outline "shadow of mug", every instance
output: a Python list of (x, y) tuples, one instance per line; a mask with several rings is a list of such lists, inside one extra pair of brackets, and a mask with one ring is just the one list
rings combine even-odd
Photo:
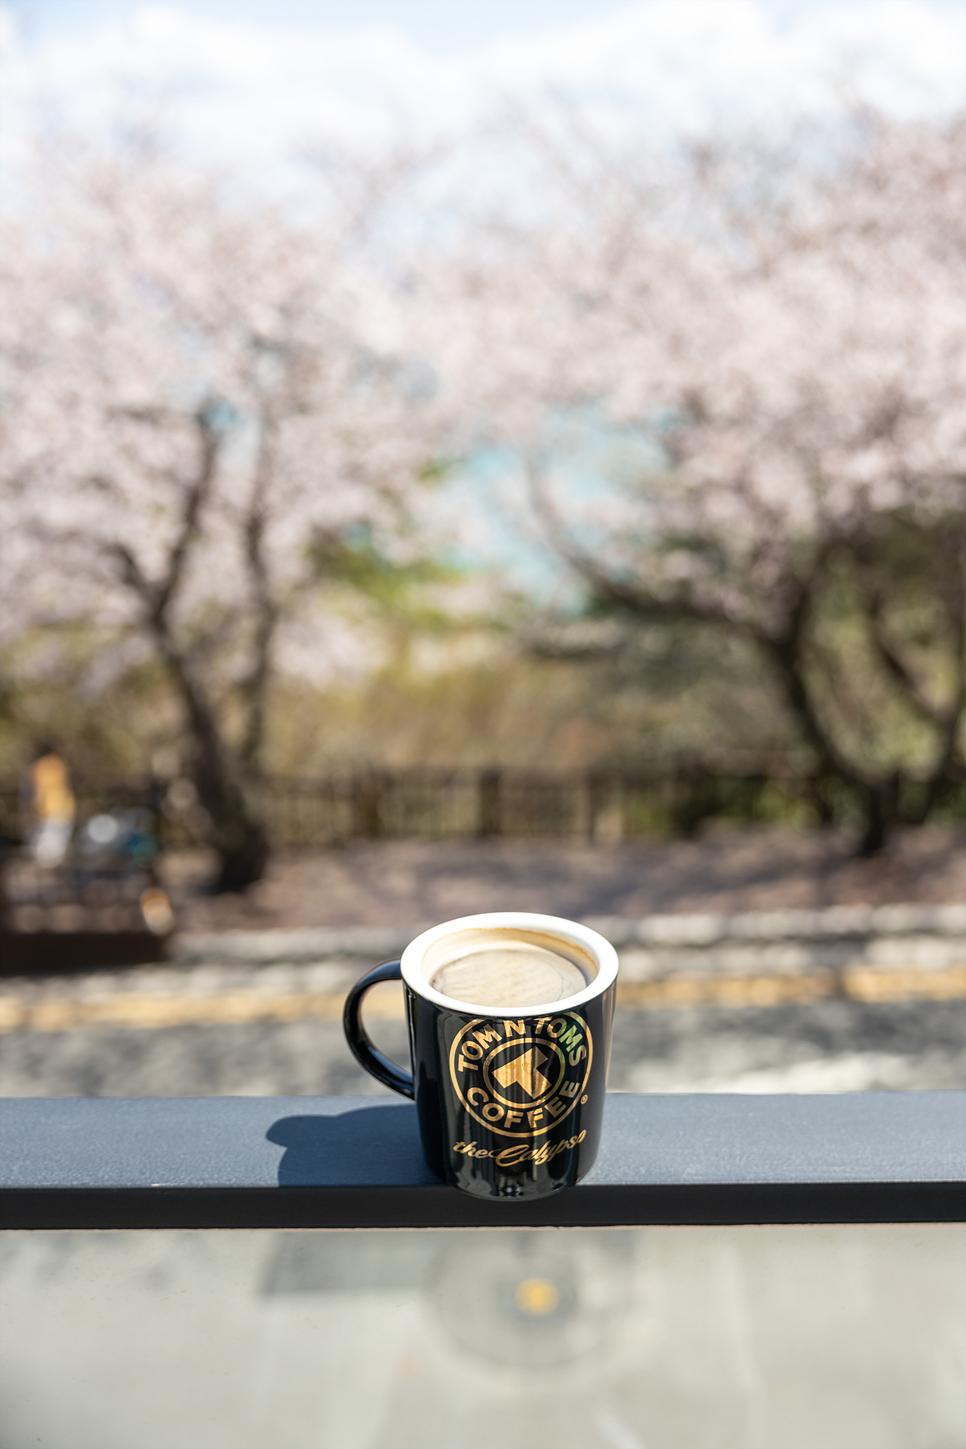
[(309, 1114), (279, 1118), (265, 1133), (268, 1140), (286, 1148), (278, 1166), (278, 1186), (302, 1187), (428, 1185), (438, 1182), (428, 1167), (421, 1147), (416, 1109), (411, 1104), (379, 1104), (330, 1114)]

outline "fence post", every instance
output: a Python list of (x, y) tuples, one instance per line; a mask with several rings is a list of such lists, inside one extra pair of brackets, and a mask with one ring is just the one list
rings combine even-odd
[(478, 820), (477, 833), (480, 838), (494, 837), (502, 835), (501, 784), (501, 772), (496, 769), (489, 769), (481, 772), (478, 779)]
[(608, 774), (592, 772), (586, 778), (584, 784), (584, 797), (586, 805), (585, 833), (588, 843), (611, 845), (620, 843), (629, 833), (628, 822), (625, 818), (627, 803), (626, 778), (617, 772)]
[(377, 839), (383, 835), (382, 800), (386, 783), (385, 773), (374, 770), (370, 770), (355, 777), (353, 783), (353, 834), (364, 839)]
[(588, 843), (593, 844), (597, 836), (599, 818), (606, 802), (606, 780), (601, 774), (593, 771), (587, 773), (585, 783), (585, 836)]

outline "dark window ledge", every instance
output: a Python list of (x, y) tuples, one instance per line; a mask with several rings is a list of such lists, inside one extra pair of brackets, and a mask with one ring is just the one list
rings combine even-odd
[(0, 1224), (6, 1228), (574, 1227), (611, 1225), (927, 1221), (966, 1221), (966, 1092), (899, 1092), (812, 1096), (694, 1095), (609, 1095), (601, 1154), (592, 1173), (577, 1187), (535, 1204), (480, 1201), (439, 1185), (424, 1166), (412, 1104), (385, 1098), (21, 1099), (0, 1101)]

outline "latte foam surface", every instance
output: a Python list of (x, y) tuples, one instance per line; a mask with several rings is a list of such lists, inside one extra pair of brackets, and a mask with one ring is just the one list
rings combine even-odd
[(471, 950), (438, 968), (431, 977), (430, 984), (436, 991), (458, 1002), (492, 1008), (523, 1009), (559, 1001), (583, 991), (588, 980), (577, 965), (558, 953), (531, 943), (508, 941)]

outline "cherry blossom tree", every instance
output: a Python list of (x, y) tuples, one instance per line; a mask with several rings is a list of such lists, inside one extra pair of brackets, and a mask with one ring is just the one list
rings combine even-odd
[(360, 265), (360, 209), (319, 204), (312, 222), (296, 223), (278, 207), (234, 194), (228, 181), (192, 173), (143, 134), (105, 151), (63, 144), (37, 164), (8, 231), (1, 276), (0, 392), (7, 547), (12, 565), (5, 586), (12, 624), (85, 619), (108, 640), (139, 639), (163, 665), (180, 701), (191, 750), (187, 763), (220, 857), (220, 888), (241, 889), (261, 875), (269, 847), (261, 804), (268, 698), (275, 670), (316, 666), (332, 628), (332, 590), (359, 582), (367, 560), (404, 567), (416, 548), (408, 522), (417, 506), (417, 477), (436, 450), (430, 407), (406, 353), (399, 296), (373, 265)]
[[(878, 850), (896, 819), (925, 819), (962, 767), (966, 610), (966, 119), (904, 125), (861, 113), (834, 128), (685, 146), (675, 156), (651, 154), (640, 138), (606, 139), (575, 117), (555, 128), (531, 128), (534, 164), (527, 216), (477, 228), (426, 287), (438, 295), (435, 315), (461, 318), (436, 337), (441, 369), (468, 440), (508, 445), (544, 537), (582, 583), (588, 602), (630, 621), (673, 620), (751, 640), (810, 756), (817, 798), (847, 797), (862, 812), (864, 851)], [(559, 439), (566, 419), (644, 440), (654, 456), (632, 487), (570, 488)]]

